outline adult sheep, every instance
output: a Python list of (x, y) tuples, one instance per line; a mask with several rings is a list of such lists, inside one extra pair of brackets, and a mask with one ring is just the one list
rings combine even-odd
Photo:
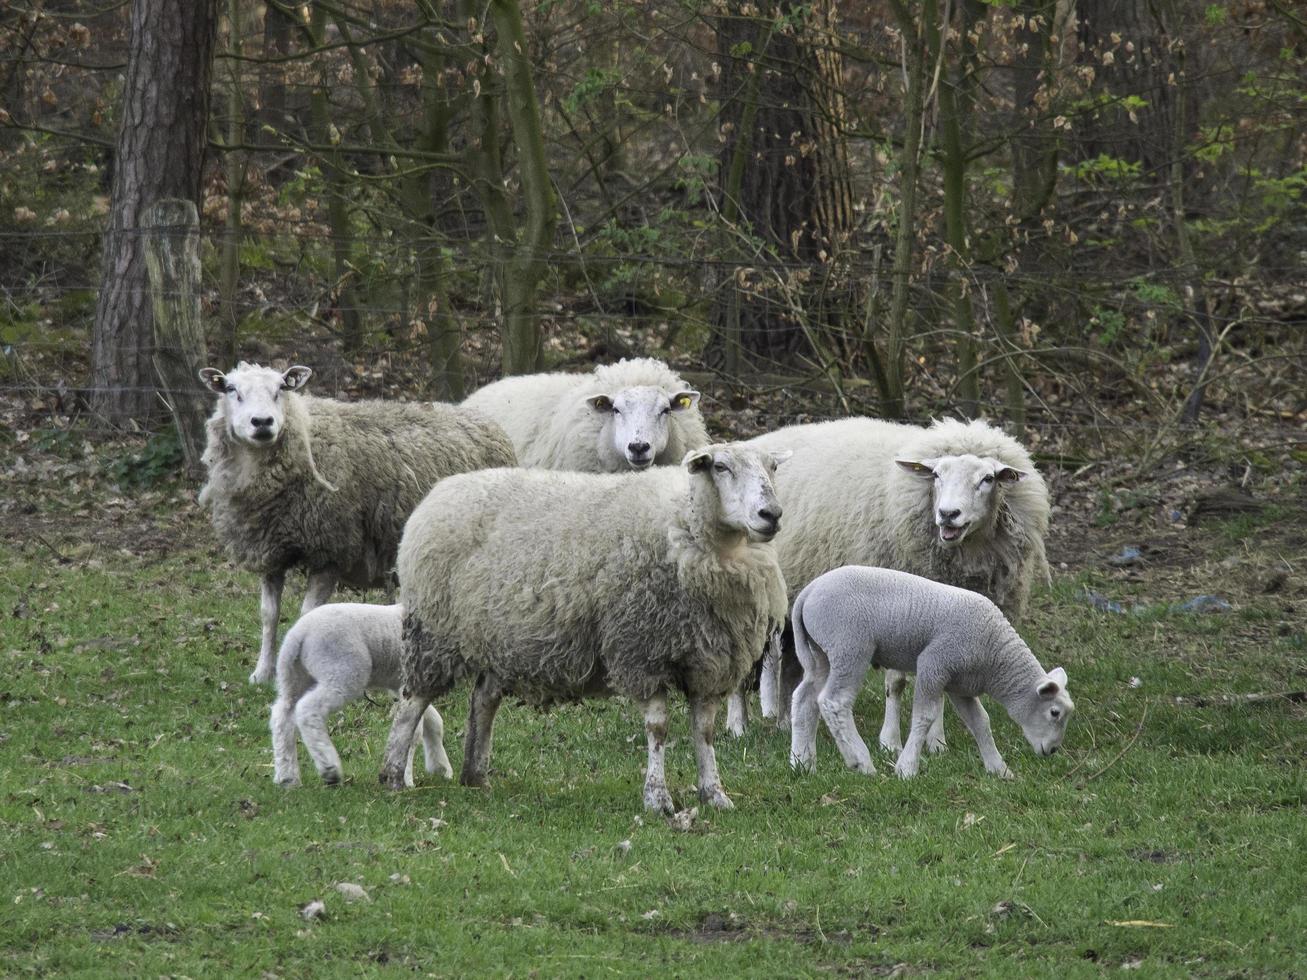
[(617, 472), (679, 463), (688, 451), (708, 444), (709, 440), (699, 406), (700, 394), (692, 389), (663, 361), (640, 357), (598, 367), (586, 375), (555, 372), (507, 378), (479, 389), (462, 402), (466, 406), (482, 412), (500, 424), (511, 439), (519, 462), (524, 467), (587, 472)]
[(207, 425), (206, 464), (209, 476), (198, 500), (210, 509), (216, 536), (239, 567), (261, 574), (261, 645), (251, 684), (272, 681), (281, 597), (287, 570), (302, 566), (309, 576), (302, 613), (326, 602), (339, 582), (357, 588), (388, 586), (404, 521), (433, 485), (445, 476), (474, 469), (515, 464), (511, 445), (500, 427), (480, 414), (454, 405), (368, 401), (351, 403), (299, 394), (313, 373), (305, 366), (294, 366), (283, 372), (242, 361), (233, 372), (202, 368), (199, 378), (220, 397)]
[[(794, 457), (778, 476), (777, 491), (787, 504), (786, 525), (775, 544), (792, 600), (813, 578), (842, 565), (870, 565), (895, 569), (974, 591), (992, 600), (1011, 621), (1023, 616), (1033, 581), (1049, 577), (1044, 545), (1050, 510), (1049, 494), (1026, 449), (1004, 431), (983, 421), (938, 420), (926, 427), (858, 417), (783, 428), (751, 440), (748, 445), (793, 449)], [(763, 716), (788, 714), (789, 700), (777, 656), (765, 658), (762, 682)], [(897, 723), (904, 676), (896, 671), (886, 671), (886, 716)], [(728, 708), (728, 728), (743, 731), (743, 697), (736, 697)], [(936, 751), (944, 747), (942, 720), (936, 720), (929, 746)], [(889, 751), (901, 748), (888, 735), (888, 724), (881, 741)]]
[(691, 451), (683, 468), (658, 468), (647, 473), (600, 475), (517, 469), (465, 474), (441, 482), (412, 514), (400, 545), (397, 567), (404, 607), (403, 696), (395, 709), (381, 777), (382, 784), (401, 789), (414, 728), (424, 709), (466, 675), (479, 674), (470, 701), (461, 782), (484, 785), (490, 757), (492, 725), (502, 697), (511, 695), (536, 706), (613, 694), (628, 696), (643, 708), (649, 762), (642, 800), (649, 810), (673, 812), (663, 766), (668, 694), (678, 691), (688, 697), (701, 800), (724, 809), (732, 805), (720, 783), (711, 739), (719, 700), (738, 687), (766, 637), (786, 616), (786, 591), (770, 540), (778, 530), (781, 513), (771, 478), (782, 455), (729, 443)]

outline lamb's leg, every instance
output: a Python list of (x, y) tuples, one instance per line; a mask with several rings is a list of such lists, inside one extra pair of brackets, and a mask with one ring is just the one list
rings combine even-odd
[(745, 678), (737, 689), (729, 694), (727, 700), (727, 719), (726, 726), (729, 733), (735, 737), (743, 737), (747, 726), (749, 678)]
[(255, 669), (248, 678), (251, 684), (269, 683), (273, 680), (281, 597), (283, 589), (285, 575), (283, 571), (264, 575), (261, 580), (260, 614), (261, 620), (261, 645)]
[(301, 607), (302, 615), (323, 604), (330, 598), (337, 584), (338, 576), (334, 569), (327, 569), (309, 573), (307, 580), (306, 591)]
[(857, 730), (852, 709), (871, 663), (871, 657), (855, 656), (847, 659), (830, 657), (830, 674), (817, 696), (818, 708), (847, 766), (869, 776), (876, 772), (869, 750)]
[(423, 714), (422, 727), (422, 736), (426, 771), (430, 774), (438, 772), (446, 779), (452, 779), (452, 767), (443, 746), (443, 719), (434, 706), (428, 706)]
[(793, 767), (811, 769), (815, 762), (815, 746), (819, 713), (817, 697), (826, 684), (829, 676), (829, 663), (823, 651), (813, 643), (806, 646), (806, 658), (796, 642), (796, 653), (803, 667), (803, 678), (795, 689), (791, 701), (791, 746), (790, 763)]
[(944, 730), (942, 703), (941, 709), (934, 721), (927, 735), (926, 748), (931, 754), (938, 754), (946, 751), (947, 745)]
[(763, 659), (759, 682), (759, 692), (762, 717), (768, 719), (779, 719), (782, 710), (780, 704), (781, 688), (781, 662), (782, 650), (781, 631), (776, 631), (769, 638)]
[(496, 714), (504, 693), (498, 678), (494, 674), (486, 672), (479, 675), (469, 698), (469, 713), (465, 739), (464, 758), (460, 778), (462, 784), (468, 786), (486, 786), (492, 747), (493, 726)]
[(690, 719), (698, 772), (699, 794), (701, 802), (719, 809), (733, 809), (733, 804), (722, 787), (716, 763), (713, 741), (715, 729), (715, 720), (719, 703), (717, 698), (710, 697), (690, 700)]
[(289, 787), (299, 785), (300, 779), (297, 739), (297, 730), (294, 719), (295, 703), (288, 692), (282, 692), (272, 706), (270, 719), (274, 764), (274, 780), (277, 784)]
[(987, 771), (1005, 779), (1015, 778), (998, 751), (993, 738), (988, 714), (977, 698), (950, 694), (949, 697), (955, 709), (976, 741), (982, 760)]
[(328, 734), (326, 724), (328, 717), (343, 706), (350, 698), (349, 693), (341, 689), (323, 684), (317, 684), (304, 694), (295, 706), (295, 719), (302, 738), (318, 772), (327, 785), (337, 785), (341, 779), (341, 767), (340, 758)]
[(379, 778), (382, 786), (395, 790), (406, 788), (406, 770), (411, 757), (416, 729), (430, 703), (431, 698), (415, 695), (408, 695), (400, 698), (396, 703), (392, 713), (392, 725), (388, 738)]
[(885, 673), (884, 686), (885, 695), (883, 724), (879, 736), (879, 744), (886, 751), (897, 756), (902, 751), (903, 745), (901, 734), (901, 698), (906, 685), (907, 675), (903, 672), (887, 669)]
[(665, 695), (659, 694), (642, 703), (641, 707), (644, 719), (648, 750), (647, 770), (643, 796), (645, 809), (671, 815), (674, 811), (673, 801), (665, 783), (664, 754), (668, 721), (668, 709)]
[(921, 755), (931, 728), (942, 712), (944, 694), (932, 684), (925, 681), (919, 675), (914, 687), (913, 707), (908, 740), (895, 765), (895, 772), (902, 780), (914, 777), (919, 771)]

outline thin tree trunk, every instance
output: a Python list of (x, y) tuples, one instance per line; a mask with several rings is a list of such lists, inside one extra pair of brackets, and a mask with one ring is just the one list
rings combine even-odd
[(216, 0), (177, 3), (170, 0), (135, 0), (131, 11), (129, 53), (120, 129), (115, 152), (112, 204), (102, 249), (101, 280), (92, 338), (92, 405), (109, 421), (145, 420), (158, 414), (153, 367), (153, 323), (143, 245), (139, 232), (141, 215), (148, 205), (165, 196), (198, 202), (206, 142), (213, 50), (216, 33)]
[[(235, 364), (237, 351), (237, 328), (240, 318), (235, 299), (239, 281), (242, 226), (242, 206), (246, 173), (244, 152), (228, 148), (224, 159), (227, 187), (228, 205), (220, 256), (220, 291), (223, 327), (218, 353), (224, 367)], [(229, 148), (244, 140), (244, 118), (240, 71), (242, 49), (240, 0), (226, 0), (230, 50), (227, 107), (228, 115), (224, 137)]]

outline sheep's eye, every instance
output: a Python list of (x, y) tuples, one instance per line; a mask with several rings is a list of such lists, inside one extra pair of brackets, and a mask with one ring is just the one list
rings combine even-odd
[(623, 413), (615, 406), (611, 406), (611, 411), (613, 415), (619, 416)]
[(993, 475), (987, 475), (981, 479), (982, 485), (988, 484), (992, 484), (995, 479)]
[(729, 473), (730, 471), (729, 467), (725, 464), (720, 462), (714, 463), (714, 470), (719, 473)]
[(224, 389), (225, 393), (230, 394), (235, 393), (236, 389), (233, 385), (226, 385)]
[(665, 407), (661, 410), (660, 415), (669, 415), (671, 410), (670, 407)]

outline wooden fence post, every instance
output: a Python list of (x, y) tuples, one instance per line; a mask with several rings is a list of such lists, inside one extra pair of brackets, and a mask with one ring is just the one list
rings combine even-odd
[(200, 459), (205, 443), (205, 422), (210, 408), (208, 394), (198, 385), (197, 372), (206, 364), (206, 350), (200, 300), (199, 220), (195, 204), (187, 199), (164, 198), (146, 208), (142, 220), (154, 323), (154, 349), (153, 361), (162, 396), (176, 424), (187, 473), (194, 478), (203, 474)]

